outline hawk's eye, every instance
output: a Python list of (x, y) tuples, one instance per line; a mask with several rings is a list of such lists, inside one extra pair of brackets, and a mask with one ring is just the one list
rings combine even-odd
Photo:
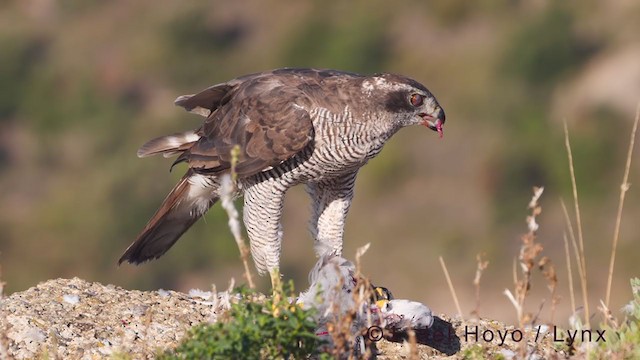
[(412, 104), (415, 108), (416, 107), (422, 106), (424, 100), (424, 96), (421, 95), (416, 93), (417, 94), (412, 94), (410, 100), (411, 106)]

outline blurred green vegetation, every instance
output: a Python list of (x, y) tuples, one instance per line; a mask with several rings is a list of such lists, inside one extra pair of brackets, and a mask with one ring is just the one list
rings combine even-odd
[(390, 41), (387, 37), (388, 25), (384, 20), (384, 13), (379, 11), (370, 11), (377, 6), (361, 2), (348, 9), (356, 13), (355, 17), (340, 16), (339, 10), (344, 10), (345, 5), (338, 7), (327, 6), (324, 1), (314, 1), (313, 15), (292, 34), (290, 42), (285, 48), (282, 58), (283, 63), (298, 67), (332, 68), (369, 73), (381, 72), (389, 58)]
[(46, 46), (42, 40), (34, 39), (21, 39), (4, 36), (0, 38), (0, 46), (3, 50), (4, 58), (0, 66), (0, 81), (3, 85), (0, 89), (0, 119), (4, 121), (9, 120), (20, 106), (21, 100), (26, 92), (29, 78), (33, 72), (34, 68), (42, 58), (46, 50)]
[(161, 30), (165, 38), (163, 56), (166, 60), (166, 73), (172, 81), (188, 86), (194, 84), (198, 79), (214, 77), (225, 65), (229, 61), (226, 55), (234, 51), (246, 35), (248, 29), (243, 23), (233, 23), (220, 25), (207, 18), (207, 10), (206, 6), (191, 8), (181, 13), (162, 26)]
[[(162, 259), (140, 267), (115, 266), (118, 256), (132, 241), (180, 175), (181, 167), (168, 174), (169, 160), (160, 158), (136, 159), (136, 148), (152, 137), (196, 127), (201, 119), (172, 106), (173, 98), (246, 73), (288, 66), (310, 66), (368, 73), (397, 71), (427, 84), (448, 112), (444, 141), (423, 129), (405, 130), (393, 139), (381, 155), (362, 170), (347, 226), (346, 255), (370, 241), (373, 249), (365, 258), (365, 269), (373, 279), (405, 297), (448, 306), (448, 300), (423, 289), (442, 285), (436, 258), (439, 253), (451, 259), (450, 269), (465, 284), (473, 277), (475, 252), (487, 251), (491, 266), (486, 275), (487, 286), (501, 288), (516, 253), (532, 185), (545, 185), (543, 208), (555, 217), (542, 218), (551, 235), (546, 246), (562, 263), (559, 197), (569, 200), (571, 191), (562, 128), (563, 118), (569, 125), (590, 256), (606, 250), (620, 181), (634, 104), (607, 101), (603, 93), (617, 81), (594, 88), (581, 88), (582, 81), (614, 55), (634, 46), (640, 18), (637, 5), (508, 1), (451, 1), (394, 3), (379, 1), (329, 2), (323, 1), (295, 2), (166, 1), (161, 6), (149, 0), (135, 2), (11, 1), (0, 4), (0, 225), (0, 266), (9, 291), (22, 290), (48, 278), (75, 276), (142, 289), (204, 287), (242, 276), (237, 250), (227, 228), (225, 213), (216, 206)], [(306, 232), (308, 202), (301, 190), (287, 197), (283, 262), (284, 273), (301, 287), (314, 261), (310, 237)], [(621, 254), (618, 270), (624, 280), (636, 269), (631, 255)], [(640, 215), (640, 198), (629, 192), (629, 218)], [(639, 240), (636, 232), (622, 232), (630, 243)], [(417, 287), (411, 279), (432, 273)], [(607, 260), (593, 257), (594, 266), (601, 266)], [(640, 175), (635, 161), (631, 179)]]
[(565, 4), (555, 3), (550, 5), (548, 9), (527, 19), (521, 28), (516, 30), (506, 50), (505, 61), (505, 70), (511, 76), (524, 80), (531, 88), (540, 87), (546, 90), (563, 76), (578, 68), (599, 48), (592, 43), (593, 39), (582, 39), (574, 32), (574, 16)]

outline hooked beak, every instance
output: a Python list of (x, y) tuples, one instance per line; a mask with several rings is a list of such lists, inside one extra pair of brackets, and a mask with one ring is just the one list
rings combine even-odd
[(435, 117), (431, 115), (425, 114), (420, 114), (423, 120), (422, 124), (432, 130), (438, 132), (440, 138), (444, 137), (443, 136), (443, 125), (445, 121), (445, 116), (444, 112), (441, 108)]

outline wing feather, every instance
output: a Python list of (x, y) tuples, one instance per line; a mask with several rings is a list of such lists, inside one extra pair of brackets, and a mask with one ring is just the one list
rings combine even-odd
[[(202, 126), (195, 132), (202, 137), (183, 151), (174, 163), (187, 162), (190, 168), (203, 173), (217, 174), (229, 170), (231, 161), (231, 152), (235, 145), (240, 146), (239, 162), (237, 166), (238, 176), (249, 176), (278, 165), (302, 151), (310, 142), (314, 135), (313, 125), (308, 110), (318, 106), (342, 109), (342, 105), (337, 105), (328, 99), (327, 94), (337, 95), (339, 84), (356, 79), (362, 79), (361, 75), (331, 70), (301, 69), (284, 68), (268, 72), (246, 75), (221, 84), (217, 84), (194, 95), (184, 95), (177, 98), (175, 103), (189, 111), (207, 117)], [(342, 100), (345, 95), (338, 94), (337, 98)]]
[(241, 148), (236, 170), (239, 176), (249, 176), (281, 163), (298, 153), (309, 143), (313, 133), (313, 125), (309, 114), (305, 108), (296, 103), (309, 100), (300, 98), (306, 96), (295, 88), (278, 79), (260, 77), (253, 81), (247, 81), (231, 91), (232, 95), (226, 103), (212, 112), (203, 125), (202, 130), (202, 138), (185, 151), (175, 162), (187, 161), (190, 167), (202, 172), (219, 173), (229, 169), (231, 164), (231, 151), (237, 145)]
[(190, 112), (198, 114), (204, 117), (208, 117), (216, 109), (229, 100), (225, 98), (234, 86), (231, 82), (228, 83), (218, 84), (204, 90), (196, 94), (179, 96), (175, 101), (175, 105), (181, 106)]

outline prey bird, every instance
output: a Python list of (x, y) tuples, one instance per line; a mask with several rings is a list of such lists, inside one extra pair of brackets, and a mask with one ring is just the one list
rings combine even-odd
[(126, 250), (119, 261), (137, 264), (161, 257), (220, 197), (221, 175), (230, 173), (233, 164), (238, 194), (244, 196), (243, 220), (249, 237), (252, 257), (259, 273), (270, 273), (272, 285), (278, 282), (282, 234), (281, 220), (284, 196), (287, 190), (296, 184), (305, 184), (312, 201), (311, 232), (316, 244), (316, 254), (321, 257), (326, 250), (338, 255), (342, 253), (345, 219), (353, 197), (355, 180), (359, 169), (382, 150), (383, 146), (399, 129), (411, 125), (423, 125), (443, 136), (445, 113), (431, 92), (419, 82), (404, 76), (384, 73), (368, 76), (333, 70), (299, 69), (285, 68), (243, 76), (210, 87), (196, 94), (177, 97), (175, 103), (189, 111), (203, 116), (206, 120), (197, 129), (153, 139), (142, 146), (137, 153), (139, 158), (162, 153), (165, 157), (178, 156), (172, 166), (184, 162), (189, 166), (185, 175), (172, 190), (136, 239)]

